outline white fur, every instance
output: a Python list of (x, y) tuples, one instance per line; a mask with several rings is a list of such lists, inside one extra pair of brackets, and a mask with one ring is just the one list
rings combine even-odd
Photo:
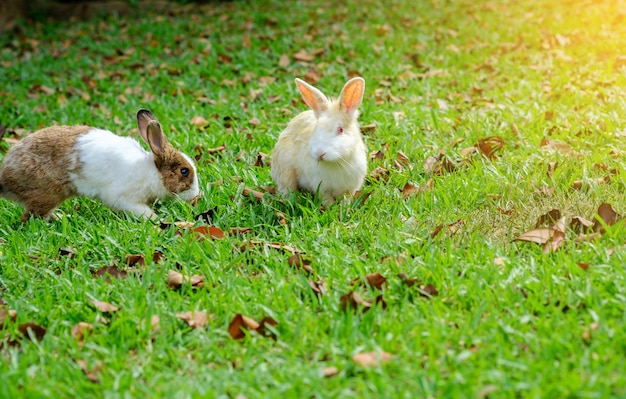
[[(346, 194), (352, 195), (362, 186), (367, 170), (367, 157), (366, 148), (361, 135), (357, 119), (359, 114), (356, 108), (361, 103), (364, 80), (357, 78), (347, 82), (338, 100), (331, 102), (317, 89), (297, 79), (304, 101), (313, 109), (301, 113), (291, 120), (286, 129), (281, 133), (272, 154), (271, 173), (279, 192), (284, 195), (299, 188), (314, 193), (319, 192), (323, 197), (325, 206)], [(354, 82), (361, 83), (361, 97), (345, 101), (343, 94), (347, 86)], [(343, 134), (337, 134), (339, 126), (343, 128)], [(346, 101), (350, 107), (346, 110)]]
[[(163, 199), (170, 194), (163, 184), (154, 162), (152, 153), (144, 150), (137, 141), (129, 137), (121, 137), (109, 131), (95, 128), (78, 137), (75, 148), (78, 158), (79, 165), (70, 176), (77, 189), (78, 194), (99, 199), (110, 208), (126, 211), (130, 211), (139, 216), (153, 217), (154, 213), (147, 204), (159, 199)], [(181, 198), (189, 200), (199, 194), (197, 179), (194, 172), (194, 186), (187, 192), (178, 194)]]

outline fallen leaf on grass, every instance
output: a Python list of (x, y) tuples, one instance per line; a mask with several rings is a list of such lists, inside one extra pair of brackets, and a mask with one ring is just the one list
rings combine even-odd
[(611, 205), (607, 203), (603, 203), (598, 207), (597, 214), (599, 218), (594, 219), (594, 224), (592, 228), (593, 231), (603, 233), (605, 232), (605, 225), (609, 226), (613, 225), (622, 219), (620, 215), (613, 209)]
[(421, 284), (421, 280), (417, 278), (410, 278), (404, 273), (399, 273), (398, 276), (408, 287), (411, 287), (417, 285), (421, 296), (427, 298), (438, 296), (439, 292), (434, 285), (430, 283), (426, 284)]
[(577, 262), (576, 264), (582, 269), (586, 271), (589, 267), (589, 264), (587, 263)]
[(44, 337), (46, 333), (46, 328), (37, 324), (31, 322), (27, 322), (19, 325), (18, 330), (26, 339), (31, 340), (34, 338), (37, 341), (41, 341)]
[(429, 156), (424, 163), (424, 170), (428, 173), (436, 175), (442, 175), (449, 172), (453, 172), (458, 169), (458, 165), (451, 161), (445, 154), (441, 153), (436, 156)]
[(234, 317), (231, 321), (228, 328), (228, 332), (233, 339), (241, 339), (245, 337), (245, 330), (254, 331), (263, 336), (275, 338), (274, 332), (267, 328), (267, 325), (274, 326), (279, 325), (273, 318), (265, 317), (259, 322), (251, 318), (238, 313)]
[(277, 250), (281, 250), (289, 252), (293, 254), (300, 254), (304, 253), (304, 252), (292, 246), (277, 242), (267, 242), (250, 240), (242, 244), (239, 249), (243, 252), (243, 251), (257, 247), (263, 247), (265, 246), (269, 248)]
[(296, 269), (302, 269), (310, 274), (316, 274), (310, 265), (311, 261), (305, 258), (299, 253), (295, 253), (290, 257), (288, 259), (288, 265)]
[(209, 125), (209, 121), (205, 118), (202, 116), (195, 116), (191, 118), (190, 122), (195, 126), (200, 129), (204, 129), (205, 128)]
[(443, 229), (446, 226), (450, 235), (454, 235), (460, 231), (461, 227), (465, 225), (465, 221), (464, 219), (460, 219), (448, 225), (440, 225), (436, 226), (430, 234), (430, 237), (433, 238), (439, 234)]
[(278, 64), (281, 68), (286, 68), (290, 63), (290, 57), (286, 54), (282, 54), (280, 57)]
[[(367, 274), (364, 278), (369, 286), (378, 290), (382, 290), (383, 286), (387, 284), (387, 279), (383, 275), (378, 272), (375, 273)], [(353, 286), (364, 281), (360, 278), (355, 278), (351, 283)]]
[(83, 347), (85, 337), (92, 333), (94, 328), (93, 324), (85, 322), (80, 322), (76, 324), (71, 328), (71, 335), (74, 339), (78, 341), (79, 346)]
[(101, 383), (96, 373), (100, 373), (102, 368), (102, 363), (99, 361), (96, 362), (96, 366), (94, 369), (90, 369), (87, 365), (86, 361), (81, 359), (76, 361), (77, 364), (83, 372), (87, 378), (92, 382), (97, 384)]
[(339, 374), (339, 369), (335, 367), (326, 367), (322, 369), (322, 376), (325, 378), (329, 378), (335, 376)]
[(479, 151), (482, 155), (490, 159), (493, 159), (497, 157), (497, 152), (504, 147), (505, 143), (501, 137), (494, 136), (490, 136), (479, 140), (475, 146)]
[(327, 294), (328, 291), (327, 286), (325, 281), (321, 279), (316, 280), (318, 281), (308, 280), (308, 283), (311, 288), (318, 296), (322, 296)]
[(561, 214), (560, 210), (556, 209), (551, 210), (545, 214), (540, 216), (537, 221), (535, 227), (539, 227), (547, 224), (548, 225), (554, 225), (561, 218)]
[(144, 255), (138, 254), (127, 254), (125, 257), (125, 263), (130, 266), (140, 265), (138, 266), (143, 267), (145, 266), (145, 262)]
[(168, 270), (168, 279), (167, 281), (168, 287), (176, 289), (181, 288), (183, 284), (190, 284), (192, 287), (199, 288), (203, 287), (204, 283), (204, 276), (200, 275), (193, 275), (189, 277), (182, 274), (174, 270)]
[(349, 293), (345, 294), (340, 297), (341, 307), (343, 311), (350, 310), (355, 310), (355, 311), (359, 309), (359, 306), (365, 312), (371, 308), (372, 302), (368, 300), (363, 299), (358, 293), (354, 291), (350, 291)]
[(361, 126), (360, 129), (362, 133), (370, 133), (375, 131), (377, 127), (376, 123), (374, 122), (373, 122), (366, 125)]
[(403, 201), (414, 194), (419, 193), (425, 192), (431, 189), (433, 184), (433, 179), (429, 179), (424, 185), (418, 186), (410, 182), (406, 183), (401, 190)]
[(206, 312), (194, 311), (184, 312), (176, 313), (176, 317), (183, 321), (187, 323), (187, 325), (193, 329), (200, 328), (209, 323), (209, 316)]
[(253, 228), (249, 227), (233, 227), (230, 229), (230, 233), (233, 235), (245, 234), (253, 232)]
[(352, 360), (359, 365), (363, 367), (378, 367), (386, 363), (393, 358), (393, 355), (386, 352), (365, 352), (363, 353), (359, 353), (352, 356)]
[(126, 278), (128, 274), (125, 270), (119, 269), (118, 265), (113, 265), (109, 266), (104, 266), (94, 271), (93, 275), (97, 277), (105, 277), (106, 282), (111, 283), (111, 277), (121, 279)]
[(66, 256), (70, 258), (71, 259), (75, 257), (76, 253), (75, 249), (71, 248), (59, 248), (59, 255), (62, 256)]
[(553, 152), (558, 152), (563, 155), (570, 156), (580, 156), (580, 153), (572, 149), (568, 144), (555, 141), (551, 139), (545, 138), (540, 142), (540, 147), (548, 149)]
[[(213, 226), (205, 226), (203, 225), (201, 226), (194, 227), (189, 230), (194, 237), (196, 237), (196, 241), (202, 241), (206, 238), (215, 239), (224, 239), (225, 236), (223, 231), (217, 227)], [(176, 235), (181, 236), (183, 235), (179, 229), (176, 233)]]
[(92, 300), (91, 302), (97, 310), (98, 310), (104, 313), (113, 313), (118, 311), (119, 309), (120, 308), (116, 306), (106, 302), (96, 300)]
[(574, 216), (571, 220), (569, 225), (572, 230), (578, 233), (586, 232), (590, 231), (593, 227), (595, 223), (591, 221), (586, 219), (579, 216)]
[(142, 319), (141, 323), (137, 326), (137, 330), (143, 329), (147, 329), (149, 326), (149, 332), (153, 332), (157, 331), (160, 327), (160, 317), (155, 314), (151, 316), (149, 320), (147, 319)]
[(17, 311), (9, 309), (7, 306), (2, 305), (1, 307), (0, 305), (0, 330), (8, 319), (12, 322), (16, 320), (17, 315)]
[(371, 171), (369, 175), (371, 179), (385, 181), (389, 178), (390, 171), (380, 166), (378, 166)]

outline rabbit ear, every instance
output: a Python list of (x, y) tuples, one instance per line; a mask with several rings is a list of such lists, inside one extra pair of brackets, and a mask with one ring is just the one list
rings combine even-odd
[(327, 110), (329, 106), (329, 102), (326, 96), (319, 90), (300, 79), (296, 78), (295, 80), (297, 87), (300, 92), (305, 103), (317, 114)]
[(157, 121), (156, 117), (147, 109), (140, 109), (137, 113), (137, 121), (139, 130), (141, 135), (145, 142), (149, 143), (147, 129), (150, 121)]
[(341, 92), (339, 99), (340, 109), (350, 117), (353, 115), (362, 102), (365, 88), (365, 80), (360, 77), (355, 77), (346, 83)]
[(151, 120), (153, 121), (148, 122), (146, 129), (146, 140), (156, 158), (160, 158), (163, 154), (168, 143), (167, 139), (164, 134), (161, 127), (160, 123), (155, 120)]

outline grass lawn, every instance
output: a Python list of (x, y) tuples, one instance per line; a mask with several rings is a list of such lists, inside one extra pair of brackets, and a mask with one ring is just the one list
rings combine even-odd
[[(53, 124), (86, 124), (136, 136), (135, 112), (142, 106), (154, 111), (174, 145), (198, 159), (197, 166), (204, 196), (194, 205), (170, 199), (154, 206), (163, 222), (194, 222), (194, 227), (162, 225), (111, 211), (95, 200), (73, 198), (59, 207), (60, 220), (19, 222), (22, 207), (1, 199), (0, 203), (0, 325), (0, 398), (76, 397), (373, 398), (602, 398), (626, 396), (626, 286), (624, 224), (596, 214), (601, 203), (610, 204), (618, 214), (626, 214), (623, 162), (626, 144), (626, 2), (618, 0), (490, 1), (366, 0), (355, 2), (273, 0), (216, 2), (161, 15), (144, 12), (137, 18), (109, 18), (84, 22), (22, 23), (0, 37), (0, 125), (4, 132), (2, 154), (25, 133)], [(335, 97), (349, 77), (363, 75), (367, 86), (360, 119), (371, 158), (362, 197), (320, 210), (321, 199), (298, 193), (282, 202), (269, 193), (257, 200), (246, 193), (273, 185), (268, 165), (275, 140), (290, 119), (305, 108), (293, 81), (299, 76)], [(234, 340), (228, 326), (238, 313), (258, 321), (268, 316), (278, 324), (230, 330), (245, 337)], [(544, 245), (513, 240), (534, 228), (539, 218), (554, 208), (561, 215), (530, 234)], [(202, 226), (214, 226), (225, 233), (223, 239), (202, 236)], [(575, 216), (596, 223), (588, 233), (575, 229)], [(375, 272), (387, 279), (379, 290), (364, 283)], [(288, 263), (294, 250), (310, 265)], [(128, 264), (128, 254), (144, 255), (145, 263)], [(94, 300), (115, 305), (118, 309), (97, 309)], [(113, 266), (109, 278), (96, 275), (104, 266)], [(199, 277), (173, 282), (176, 273)]]

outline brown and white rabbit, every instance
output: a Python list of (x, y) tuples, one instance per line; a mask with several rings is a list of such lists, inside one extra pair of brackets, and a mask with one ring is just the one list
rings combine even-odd
[(367, 159), (366, 148), (362, 138), (358, 122), (358, 109), (364, 96), (365, 82), (363, 78), (355, 77), (346, 83), (337, 100), (328, 99), (321, 91), (299, 79), (295, 80), (304, 102), (312, 109), (301, 113), (291, 120), (286, 128), (280, 135), (272, 153), (271, 175), (277, 186), (279, 192), (284, 195), (291, 191), (299, 189), (322, 195), (324, 205), (329, 205), (337, 199), (347, 194), (352, 195), (362, 186), (367, 170)]
[(4, 158), (0, 171), (0, 196), (23, 204), (26, 208), (21, 221), (26, 221), (31, 214), (48, 219), (55, 208), (68, 198), (78, 196), (96, 198), (113, 209), (131, 212), (138, 216), (153, 218), (157, 217), (148, 204), (173, 194), (189, 202), (200, 194), (195, 166), (191, 158), (175, 149), (168, 141), (159, 123), (150, 111), (142, 109), (137, 112), (137, 120), (140, 133), (153, 152), (145, 151), (134, 138), (119, 136), (109, 131), (85, 126), (55, 126), (42, 129), (26, 137), (10, 149)]

